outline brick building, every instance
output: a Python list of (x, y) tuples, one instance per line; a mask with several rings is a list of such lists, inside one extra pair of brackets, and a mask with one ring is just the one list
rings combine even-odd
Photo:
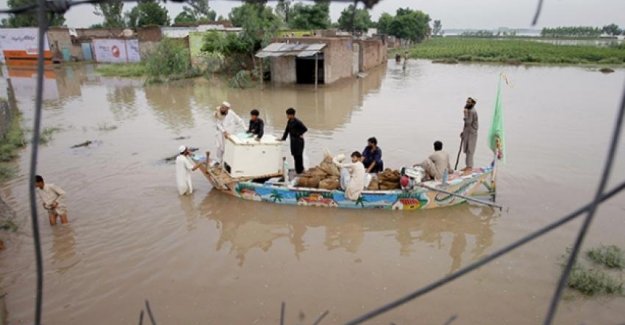
[(257, 53), (257, 57), (270, 60), (271, 81), (275, 83), (329, 84), (341, 79), (351, 77), (386, 62), (387, 58), (386, 46), (382, 40), (355, 40), (350, 37), (286, 37), (275, 39), (273, 43)]

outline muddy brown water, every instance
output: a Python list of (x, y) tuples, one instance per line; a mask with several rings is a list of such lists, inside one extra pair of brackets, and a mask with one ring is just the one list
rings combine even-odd
[[(608, 75), (580, 67), (515, 67), (488, 65), (439, 65), (412, 60), (405, 71), (393, 62), (363, 77), (323, 87), (293, 86), (235, 90), (216, 80), (199, 79), (144, 87), (139, 80), (98, 77), (91, 66), (61, 68), (47, 77), (43, 126), (61, 128), (49, 143), (40, 147), (39, 174), (68, 191), (69, 226), (48, 227), (44, 212), (39, 210), (45, 271), (44, 324), (136, 324), (145, 299), (149, 300), (159, 324), (277, 324), (281, 301), (286, 301), (286, 323), (310, 323), (325, 310), (331, 311), (322, 324), (339, 324), (456, 270), (589, 201), (597, 185), (625, 76), (624, 69)], [(483, 166), (491, 160), (486, 142), (499, 72), (505, 72), (512, 84), (503, 90), (508, 147), (507, 162), (499, 171), (498, 202), (506, 207), (502, 213), (471, 205), (422, 212), (352, 211), (280, 206), (239, 200), (216, 192), (198, 172), (192, 178), (197, 191), (190, 197), (177, 196), (173, 165), (162, 162), (183, 143), (212, 151), (214, 144), (213, 106), (227, 99), (244, 118), (251, 108), (259, 108), (270, 133), (280, 134), (285, 124), (284, 110), (292, 105), (309, 128), (306, 145), (309, 163), (318, 162), (326, 148), (335, 153), (362, 150), (368, 136), (377, 136), (387, 166), (397, 167), (422, 160), (431, 150), (432, 141), (440, 139), (454, 158), (458, 148), (463, 104), (467, 95), (477, 98), (481, 126), (476, 162)], [(559, 274), (558, 260), (572, 241), (579, 224), (578, 220), (458, 280), (371, 321), (372, 324), (442, 324), (456, 314), (455, 324), (536, 324), (542, 321)], [(21, 230), (15, 235), (4, 235), (8, 249), (0, 254), (0, 280), (10, 324), (32, 323), (35, 286), (35, 267), (27, 201), (28, 149), (18, 161), (20, 175), (0, 188), (3, 198), (15, 209)], [(615, 324), (624, 321), (625, 297), (584, 298), (569, 291), (559, 310), (557, 324)], [(601, 206), (585, 245), (615, 244), (625, 248), (625, 194), (620, 194)], [(10, 76), (27, 127), (32, 124), (34, 79), (31, 73), (4, 70), (3, 76)], [(611, 184), (625, 178), (625, 142), (622, 136)], [(69, 148), (87, 140), (95, 141), (90, 147)]]

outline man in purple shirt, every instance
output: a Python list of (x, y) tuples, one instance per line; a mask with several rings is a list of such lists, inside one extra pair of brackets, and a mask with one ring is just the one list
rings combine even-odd
[(374, 136), (368, 139), (368, 144), (365, 148), (362, 153), (363, 161), (364, 166), (367, 173), (377, 173), (383, 171), (384, 167), (382, 157), (382, 151), (377, 145), (377, 140)]

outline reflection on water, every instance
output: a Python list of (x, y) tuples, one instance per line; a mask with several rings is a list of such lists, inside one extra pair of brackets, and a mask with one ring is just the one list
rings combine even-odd
[[(237, 89), (226, 87), (221, 79), (206, 80), (202, 78), (191, 80), (183, 80), (166, 84), (153, 84), (142, 87), (143, 83), (140, 79), (127, 79), (97, 76), (93, 65), (83, 65), (74, 67), (63, 67), (46, 70), (45, 79), (45, 109), (59, 109), (72, 100), (80, 97), (84, 100), (92, 95), (90, 91), (84, 92), (92, 86), (106, 87), (106, 101), (117, 122), (137, 117), (137, 92), (141, 92), (145, 97), (148, 106), (156, 115), (158, 120), (176, 133), (195, 127), (194, 109), (205, 119), (210, 119), (215, 106), (223, 101), (229, 101), (240, 116), (246, 118), (251, 109), (258, 108), (269, 127), (281, 129), (285, 123), (285, 109), (294, 106), (298, 111), (299, 118), (305, 121), (309, 128), (321, 130), (333, 130), (348, 122), (352, 113), (360, 110), (367, 95), (379, 91), (387, 69), (380, 67), (369, 71), (364, 77), (353, 80), (343, 80), (330, 86), (322, 86), (315, 90), (313, 86), (303, 85), (275, 86), (266, 84), (263, 88)], [(24, 100), (33, 97), (35, 86), (35, 70), (20, 68), (9, 68), (6, 73), (13, 81), (17, 97)]]
[(189, 129), (194, 127), (194, 122), (191, 103), (194, 85), (192, 80), (185, 80), (174, 84), (169, 84), (149, 85), (144, 88), (146, 98), (149, 105), (153, 110), (159, 120), (170, 128), (178, 132), (185, 129)]
[(52, 264), (56, 271), (61, 274), (67, 271), (78, 263), (80, 260), (76, 253), (76, 243), (74, 230), (71, 224), (67, 224), (60, 227), (56, 227), (52, 229), (52, 243), (50, 251), (52, 260)]
[[(263, 251), (269, 251), (276, 240), (286, 238), (291, 245), (296, 258), (306, 251), (307, 245), (305, 237), (308, 230), (316, 228), (323, 228), (324, 237), (323, 243), (328, 251), (341, 248), (351, 253), (357, 253), (364, 241), (367, 234), (382, 233), (395, 239), (398, 245), (399, 255), (407, 257), (414, 253), (417, 246), (428, 245), (447, 252), (451, 260), (450, 273), (463, 266), (462, 259), (468, 248), (471, 252), (469, 260), (480, 258), (493, 242), (493, 233), (491, 226), (498, 214), (495, 210), (488, 208), (472, 207), (467, 205), (432, 211), (426, 215), (415, 217), (408, 213), (384, 217), (376, 213), (349, 211), (330, 217), (312, 208), (303, 208), (285, 207), (279, 210), (269, 203), (255, 203), (252, 208), (241, 205), (238, 199), (212, 191), (204, 199), (200, 207), (200, 213), (217, 222), (219, 237), (216, 250), (229, 249), (239, 262), (239, 266), (243, 266), (246, 254), (255, 248), (259, 248)], [(468, 244), (467, 237), (472, 238), (472, 243)], [(193, 202), (184, 200), (188, 206)], [(187, 207), (183, 210), (192, 209)]]

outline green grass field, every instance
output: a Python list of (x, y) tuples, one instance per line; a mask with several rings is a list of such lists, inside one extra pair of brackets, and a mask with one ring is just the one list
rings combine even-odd
[(145, 65), (140, 63), (127, 63), (125, 64), (112, 64), (100, 65), (96, 68), (96, 72), (104, 76), (132, 77), (144, 77), (147, 73)]
[(429, 59), (445, 63), (466, 62), (492, 62), (512, 64), (586, 64), (609, 65), (625, 65), (625, 47), (617, 48), (571, 45), (556, 45), (520, 39), (490, 39), (444, 37), (446, 38), (434, 38), (418, 44), (409, 50), (410, 58)]

